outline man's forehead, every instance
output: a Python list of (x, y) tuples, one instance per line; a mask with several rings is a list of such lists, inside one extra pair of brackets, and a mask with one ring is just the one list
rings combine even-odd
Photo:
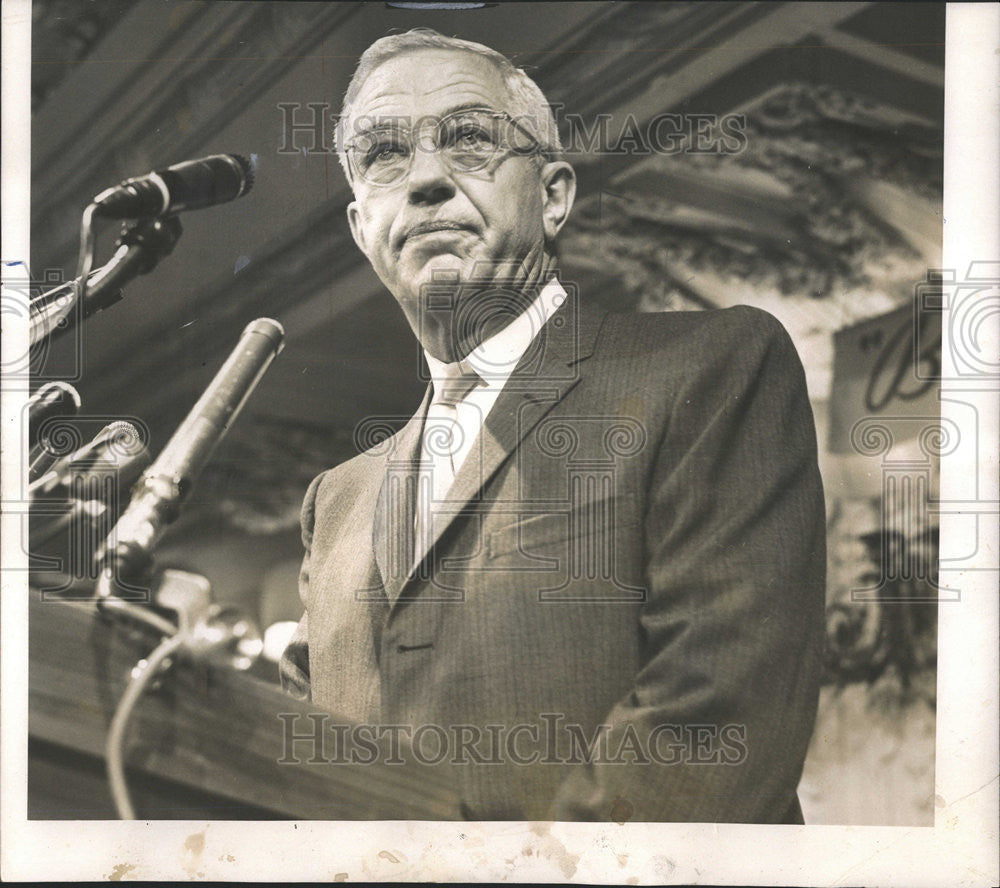
[(440, 114), (456, 108), (478, 104), (501, 109), (507, 104), (507, 93), (501, 74), (490, 61), (467, 51), (454, 50), (419, 49), (390, 58), (373, 70), (363, 83), (352, 105), (352, 115), (371, 115)]

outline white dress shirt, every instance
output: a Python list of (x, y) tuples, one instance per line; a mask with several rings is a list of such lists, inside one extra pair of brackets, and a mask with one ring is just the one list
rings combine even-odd
[[(453, 452), (453, 460), (456, 473), (470, 453), (485, 419), (516, 366), (544, 325), (565, 300), (567, 294), (554, 276), (542, 289), (532, 304), (505, 327), (475, 348), (464, 360), (480, 377), (482, 383), (471, 390), (455, 407), (460, 431)], [(445, 365), (425, 351), (425, 356), (435, 389), (439, 391), (446, 373)]]
[[(515, 368), (545, 324), (568, 296), (554, 276), (541, 290), (533, 302), (509, 324), (479, 345), (460, 362), (479, 377), (477, 383), (452, 408), (432, 403), (428, 410), (421, 446), (420, 475), (426, 485), (424, 495), (419, 497), (415, 517), (415, 564), (421, 560), (433, 535), (422, 515), (427, 515), (433, 524), (434, 513), (447, 499), (447, 490), (461, 466), (469, 459), (479, 458), (477, 442), (484, 422)], [(449, 376), (449, 366), (424, 351), (435, 392), (442, 391)], [(442, 454), (440, 442), (443, 436), (452, 442), (447, 454)]]

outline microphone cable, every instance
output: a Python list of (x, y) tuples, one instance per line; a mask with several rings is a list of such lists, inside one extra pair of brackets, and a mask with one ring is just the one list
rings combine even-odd
[[(98, 208), (95, 203), (91, 203), (84, 210), (81, 218), (80, 237), (76, 277), (66, 285), (59, 287), (32, 300), (29, 306), (30, 322), (30, 341), (32, 346), (44, 340), (57, 329), (59, 324), (68, 316), (75, 306), (82, 306), (87, 292), (93, 264), (95, 248), (95, 239), (93, 220)], [(100, 276), (103, 272), (99, 270), (94, 276)]]
[(120, 699), (111, 722), (105, 746), (106, 769), (113, 803), (120, 820), (135, 820), (135, 812), (131, 802), (124, 768), (124, 743), (127, 729), (137, 704), (157, 674), (169, 667), (168, 659), (188, 641), (186, 633), (179, 632), (160, 642), (148, 657), (138, 662), (132, 671), (130, 681)]
[(95, 247), (95, 237), (93, 229), (93, 218), (98, 209), (96, 202), (92, 202), (84, 209), (81, 219), (80, 245), (76, 275), (77, 289), (75, 304), (83, 307), (89, 278), (93, 262)]

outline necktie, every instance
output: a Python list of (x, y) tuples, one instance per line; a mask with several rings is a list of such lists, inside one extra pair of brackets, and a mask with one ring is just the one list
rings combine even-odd
[(447, 517), (439, 513), (454, 480), (458, 466), (455, 458), (463, 443), (463, 429), (458, 419), (457, 406), (469, 392), (481, 382), (480, 378), (465, 361), (444, 365), (445, 373), (440, 385), (435, 384), (435, 391), (425, 419), (421, 450), (421, 470), (419, 475), (415, 522), (415, 538), (414, 565), (422, 560), (436, 535), (437, 528)]

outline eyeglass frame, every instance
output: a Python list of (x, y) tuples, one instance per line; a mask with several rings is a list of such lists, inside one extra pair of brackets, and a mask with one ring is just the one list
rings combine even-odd
[[(508, 144), (500, 147), (478, 167), (468, 168), (455, 168), (444, 154), (445, 162), (452, 173), (468, 173), (477, 172), (501, 155), (531, 156), (540, 155), (548, 159), (554, 159), (553, 150), (544, 148), (536, 137), (523, 126), (512, 115), (505, 111), (484, 106), (474, 106), (454, 110), (438, 118), (434, 124), (435, 131), (439, 130), (441, 124), (453, 117), (474, 113), (485, 114), (494, 119), (501, 119), (512, 125), (531, 141), (532, 146), (530, 151), (513, 148)], [(396, 187), (405, 180), (412, 167), (413, 159), (416, 152), (412, 150), (417, 143), (413, 138), (414, 129), (397, 130), (405, 134), (410, 144), (411, 151), (405, 171), (397, 178), (389, 182), (375, 182), (363, 175), (357, 165), (352, 147), (354, 141), (378, 130), (377, 126), (356, 135), (350, 142), (344, 144), (343, 150), (348, 162), (348, 167), (358, 179), (375, 187)], [(435, 137), (435, 152), (440, 152), (441, 148)], [(387, 121), (398, 120), (399, 117), (381, 118)], [(417, 132), (424, 129), (427, 124), (416, 127)], [(433, 118), (428, 116), (428, 123)]]

